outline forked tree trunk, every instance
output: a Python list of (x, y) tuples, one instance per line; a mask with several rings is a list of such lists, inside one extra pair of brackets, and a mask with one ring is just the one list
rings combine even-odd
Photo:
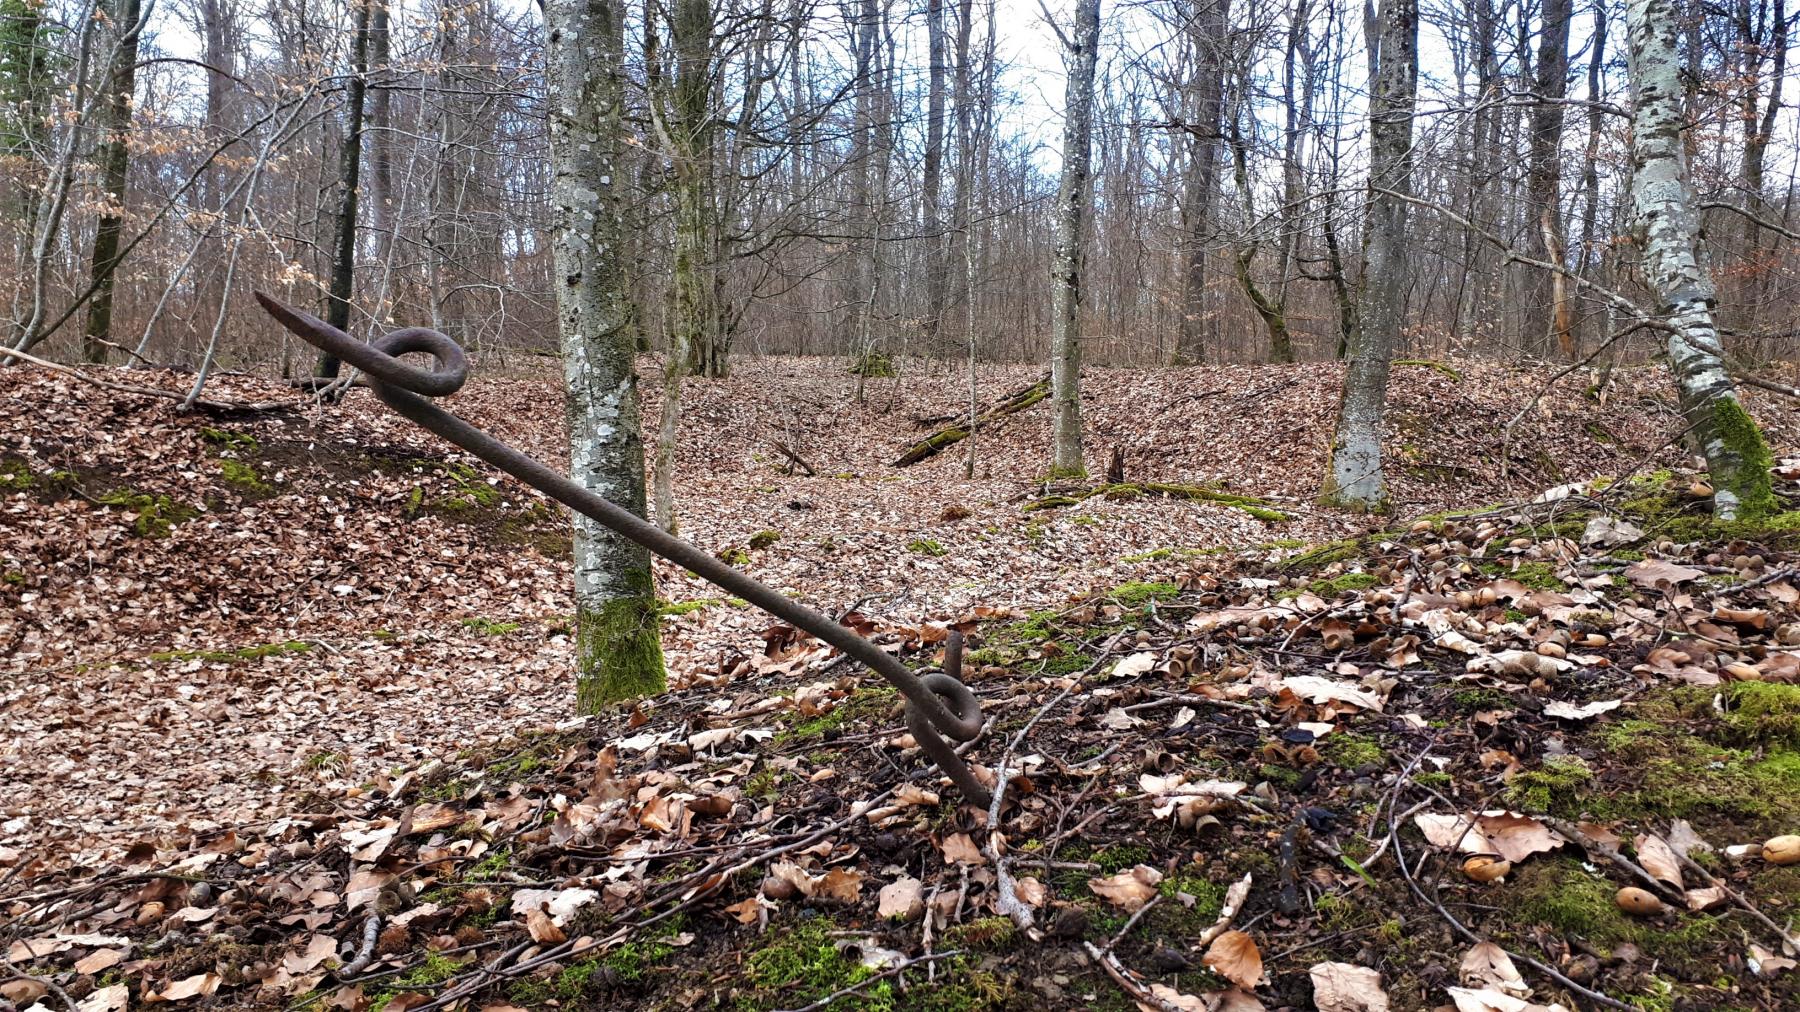
[(1053, 266), (1051, 363), (1053, 411), (1053, 476), (1083, 475), (1079, 377), (1081, 356), (1080, 319), (1084, 229), (1091, 199), (1091, 145), (1093, 97), (1099, 37), (1099, 0), (1077, 0), (1074, 33), (1066, 38), (1068, 75), (1066, 87), (1062, 169), (1057, 204), (1057, 231)]
[[(552, 167), (552, 241), (561, 345), (568, 400), (572, 479), (640, 517), (646, 513), (643, 441), (626, 279), (621, 262), (619, 147), (623, 129), (623, 6), (615, 0), (550, 0), (546, 3), (548, 98)], [(580, 712), (595, 712), (607, 703), (658, 693), (666, 686), (649, 552), (585, 517), (575, 517), (574, 566), (577, 619), (577, 701)]]
[(1700, 258), (1698, 216), (1693, 205), (1684, 140), (1684, 92), (1676, 50), (1677, 11), (1674, 0), (1629, 0), (1627, 7), (1628, 64), (1633, 101), (1632, 198), (1634, 213), (1645, 235), (1644, 268), (1669, 328), (1666, 349), (1685, 419), (1707, 463), (1714, 491), (1714, 513), (1721, 520), (1755, 519), (1776, 509), (1770, 481), (1771, 455), (1758, 428), (1738, 400), (1726, 370), (1713, 312), (1714, 284)]
[(1349, 362), (1321, 501), (1371, 512), (1386, 509), (1388, 496), (1382, 473), (1381, 439), (1390, 364), (1398, 341), (1405, 284), (1406, 201), (1401, 197), (1409, 188), (1417, 69), (1417, 0), (1386, 0), (1379, 14), (1379, 32), (1371, 48), (1373, 92), (1370, 102), (1370, 193), (1368, 198), (1363, 280), (1358, 299), (1357, 322), (1348, 351)]

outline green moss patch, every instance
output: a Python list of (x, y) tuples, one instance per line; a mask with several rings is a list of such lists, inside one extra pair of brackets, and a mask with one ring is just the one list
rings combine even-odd
[(232, 649), (216, 650), (181, 650), (152, 653), (145, 659), (157, 662), (199, 660), (225, 663), (307, 652), (311, 645), (304, 641), (290, 640)]
[(488, 636), (505, 636), (517, 631), (523, 626), (519, 622), (499, 621), (482, 617), (474, 617), (461, 620), (461, 625), (481, 635)]
[(667, 680), (660, 640), (657, 601), (649, 590), (650, 577), (647, 570), (640, 575), (645, 593), (611, 599), (598, 608), (579, 607), (576, 618), (577, 708), (579, 713), (594, 714), (611, 704), (644, 698), (666, 690)]
[(167, 536), (173, 527), (198, 515), (198, 510), (166, 495), (142, 493), (127, 487), (107, 493), (97, 498), (99, 504), (132, 513), (130, 521), (132, 532), (140, 537), (159, 538)]
[(933, 557), (941, 557), (948, 554), (948, 550), (937, 540), (929, 538), (920, 538), (910, 541), (907, 545), (908, 551), (918, 554)]
[(223, 481), (244, 491), (261, 496), (271, 495), (275, 490), (264, 481), (253, 466), (239, 459), (229, 458), (222, 458), (218, 461)]
[(1301, 593), (1310, 592), (1321, 598), (1329, 600), (1346, 593), (1362, 591), (1376, 586), (1379, 582), (1378, 578), (1370, 573), (1358, 572), (1347, 572), (1338, 576), (1312, 582), (1303, 587), (1285, 590), (1278, 594), (1278, 599), (1284, 600), (1299, 596)]

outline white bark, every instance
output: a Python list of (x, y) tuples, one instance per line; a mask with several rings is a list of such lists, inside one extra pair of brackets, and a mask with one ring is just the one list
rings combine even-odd
[[(622, 124), (623, 11), (611, 0), (549, 0), (544, 6), (547, 29), (548, 98), (552, 159), (552, 247), (570, 432), (572, 478), (586, 488), (643, 517), (646, 511), (643, 440), (628, 307), (620, 259), (621, 235), (617, 163)], [(658, 687), (662, 678), (660, 654), (648, 671), (646, 637), (655, 637), (654, 596), (648, 551), (579, 515), (575, 520), (574, 567), (582, 709)]]
[(1064, 36), (1067, 75), (1061, 180), (1057, 200), (1057, 232), (1052, 275), (1052, 310), (1051, 373), (1053, 420), (1053, 474), (1085, 474), (1082, 451), (1079, 378), (1081, 355), (1080, 322), (1084, 230), (1091, 203), (1091, 145), (1093, 96), (1099, 38), (1099, 0), (1076, 0), (1076, 16), (1072, 34)]
[(1661, 314), (1670, 327), (1666, 348), (1685, 418), (1707, 462), (1715, 490), (1714, 511), (1721, 520), (1770, 510), (1767, 446), (1738, 403), (1724, 365), (1722, 346), (1712, 313), (1715, 297), (1712, 280), (1702, 259), (1683, 136), (1684, 96), (1676, 50), (1677, 11), (1673, 0), (1630, 0), (1627, 6), (1628, 62), (1633, 102), (1633, 170), (1631, 192), (1634, 214), (1644, 234), (1644, 272), (1658, 296)]

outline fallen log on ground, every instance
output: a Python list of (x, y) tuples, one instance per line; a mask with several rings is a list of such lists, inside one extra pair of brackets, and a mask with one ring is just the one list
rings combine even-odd
[[(895, 467), (906, 467), (932, 457), (970, 436), (970, 428), (965, 424), (952, 423), (937, 430), (914, 444), (891, 464)], [(1044, 378), (1029, 386), (1008, 395), (999, 402), (977, 417), (975, 425), (977, 429), (995, 420), (1023, 410), (1048, 398), (1049, 394), (1049, 379)]]

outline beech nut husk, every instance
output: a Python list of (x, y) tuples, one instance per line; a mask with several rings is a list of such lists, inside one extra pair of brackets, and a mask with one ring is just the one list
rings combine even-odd
[(1510, 862), (1500, 858), (1482, 855), (1478, 855), (1466, 859), (1461, 866), (1465, 876), (1476, 882), (1489, 883), (1499, 880), (1509, 873), (1512, 866)]
[(1652, 916), (1660, 913), (1665, 909), (1662, 901), (1653, 894), (1643, 889), (1635, 887), (1624, 887), (1617, 892), (1615, 900), (1619, 908), (1630, 914), (1641, 916)]
[(1800, 863), (1800, 835), (1782, 835), (1770, 839), (1764, 842), (1761, 849), (1762, 858), (1769, 863), (1779, 865), (1788, 865)]

